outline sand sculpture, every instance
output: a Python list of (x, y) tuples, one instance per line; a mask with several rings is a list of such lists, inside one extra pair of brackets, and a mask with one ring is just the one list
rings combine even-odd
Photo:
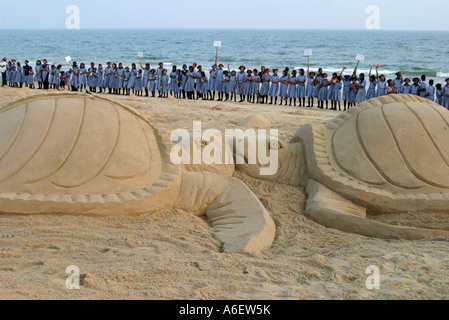
[(179, 208), (197, 215), (205, 214), (214, 228), (214, 236), (223, 243), (223, 252), (254, 252), (268, 247), (272, 244), (275, 233), (275, 226), (270, 215), (257, 198), (242, 182), (230, 176), (234, 171), (227, 166), (193, 166), (188, 168), (171, 164), (169, 155), (173, 145), (170, 141), (169, 133), (155, 130), (146, 118), (133, 109), (108, 99), (90, 95), (63, 93), (47, 93), (17, 99), (4, 105), (0, 110), (0, 198), (0, 213), (24, 214), (135, 215), (171, 208)]
[[(449, 231), (394, 226), (367, 219), (368, 216), (384, 213), (418, 212), (449, 213), (449, 113), (445, 109), (429, 100), (410, 95), (392, 95), (370, 100), (342, 114), (324, 125), (315, 127), (308, 125), (302, 126), (288, 144), (280, 140), (278, 147), (279, 157), (279, 169), (277, 174), (272, 176), (259, 176), (259, 165), (238, 165), (252, 177), (297, 186), (304, 188), (308, 197), (305, 210), (307, 216), (324, 226), (358, 234), (385, 239), (417, 239), (425, 237), (449, 236)], [(267, 142), (267, 148), (274, 147)], [(236, 156), (246, 156), (237, 152)], [(243, 136), (235, 139), (247, 139)]]

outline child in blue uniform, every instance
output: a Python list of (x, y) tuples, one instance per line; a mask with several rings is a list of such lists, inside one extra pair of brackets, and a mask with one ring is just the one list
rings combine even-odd
[(393, 83), (395, 83), (393, 79), (392, 81), (391, 79), (387, 81), (387, 86), (386, 91), (387, 95), (397, 94), (398, 92), (397, 86)]
[(169, 77), (165, 68), (162, 72), (161, 79), (161, 97), (164, 98), (168, 98), (169, 82)]
[(420, 97), (425, 97), (427, 88), (427, 84), (426, 77), (425, 75), (422, 75), (421, 80), (420, 88), (419, 93)]
[(118, 80), (117, 67), (116, 63), (114, 63), (112, 64), (111, 73), (111, 85), (113, 92), (113, 94), (118, 94)]
[(112, 65), (112, 63), (111, 62), (107, 62), (107, 66), (104, 71), (104, 83), (103, 85), (105, 89), (105, 93), (106, 92), (106, 88), (108, 88), (108, 93), (110, 94), (112, 93), (113, 85)]
[(29, 88), (33, 89), (35, 88), (34, 85), (34, 76), (35, 74), (32, 67), (30, 65), (29, 72), (29, 76), (27, 78), (27, 84)]
[(142, 96), (142, 80), (143, 74), (142, 69), (139, 69), (135, 80), (135, 84), (134, 91), (137, 97), (138, 96)]
[(152, 97), (155, 97), (156, 87), (157, 83), (157, 79), (156, 70), (155, 69), (151, 69), (150, 72), (148, 86), (149, 90), (152, 94)]
[(159, 67), (156, 71), (157, 78), (156, 83), (157, 88), (159, 95), (159, 97), (163, 97), (162, 96), (161, 88), (162, 88), (161, 84), (162, 74), (164, 69), (163, 64), (162, 62), (159, 63)]
[[(231, 71), (233, 72), (230, 72), (229, 85), (230, 99), (235, 101), (236, 103), (236, 98), (237, 92), (236, 94), (237, 86), (237, 74), (235, 70)], [(230, 71), (230, 70), (228, 65), (228, 70)]]
[(96, 86), (94, 89), (96, 93), (97, 91), (97, 86), (99, 89), (99, 93), (101, 93), (103, 92), (104, 84), (104, 70), (102, 64), (99, 64), (98, 66), (98, 70), (97, 70), (95, 75), (96, 81)]
[(284, 99), (285, 101), (285, 105), (287, 105), (288, 87), (288, 80), (289, 78), (285, 69), (282, 73), (282, 75), (279, 80), (280, 83), (279, 88), (279, 94), (280, 100), (281, 98), (280, 105), (284, 104), (282, 102)]
[[(376, 97), (376, 87), (377, 85), (376, 76), (372, 75), (372, 67), (370, 68), (369, 77), (369, 87), (366, 96), (366, 100), (368, 100)], [(376, 70), (377, 72), (377, 69)]]
[(289, 80), (288, 93), (289, 102), (289, 106), (292, 106), (292, 101), (294, 102), (294, 106), (296, 107), (297, 89), (297, 71), (293, 69), (292, 74)]
[(258, 74), (258, 70), (256, 69), (253, 70), (251, 89), (251, 95), (252, 103), (256, 103), (258, 101), (259, 95), (260, 82), (260, 78)]
[(402, 72), (397, 72), (399, 73), (396, 73), (397, 78), (393, 80), (393, 87), (396, 86), (396, 89), (397, 93), (400, 93), (402, 88), (403, 83), (403, 79)]
[(321, 78), (320, 88), (319, 89), (318, 96), (319, 108), (324, 109), (324, 102), (326, 102), (326, 109), (328, 109), (328, 88), (331, 84), (331, 83), (328, 79), (328, 75), (325, 73), (324, 73)]
[(436, 98), (435, 102), (440, 105), (442, 105), (442, 84), (440, 83), (439, 82), (436, 86)]
[(125, 70), (122, 63), (119, 63), (119, 66), (117, 70), (117, 77), (118, 79), (117, 88), (119, 96), (120, 94), (125, 95), (125, 88), (124, 83), (125, 75), (124, 77)]
[(413, 78), (413, 83), (410, 94), (418, 96), (419, 94), (420, 87), (419, 82), (419, 78)]
[(123, 90), (124, 90), (126, 95), (130, 95), (130, 89), (131, 87), (129, 86), (131, 74), (131, 72), (128, 66), (126, 66), (123, 76)]
[(307, 71), (308, 76), (307, 81), (306, 91), (306, 95), (308, 99), (308, 103), (307, 107), (309, 107), (313, 108), (314, 104), (314, 96), (313, 96), (315, 89), (315, 72), (309, 72), (309, 67), (308, 67)]
[(411, 94), (411, 90), (412, 88), (410, 84), (410, 79), (408, 78), (407, 77), (404, 81), (404, 85), (402, 86), (401, 91), (400, 93), (403, 94)]
[(351, 83), (351, 76), (349, 75), (345, 75), (343, 81), (343, 93), (342, 97), (344, 104), (344, 111), (346, 111), (350, 93), (352, 81)]
[(365, 101), (366, 99), (366, 84), (365, 75), (362, 73), (361, 73), (358, 80), (358, 89), (356, 99), (356, 103), (359, 104)]
[(145, 90), (145, 97), (149, 97), (149, 91), (148, 87), (149, 79), (151, 68), (149, 63), (146, 63), (144, 68), (142, 65), (142, 62), (140, 57), (139, 62), (139, 63), (142, 69), (143, 69), (142, 82), (142, 86)]
[(424, 96), (426, 98), (432, 101), (436, 100), (435, 99), (436, 88), (434, 86), (434, 80), (431, 79), (429, 82), (429, 86), (427, 87), (426, 92)]
[(296, 79), (297, 87), (297, 97), (299, 102), (299, 106), (305, 106), (306, 87), (307, 77), (305, 74), (305, 70), (301, 68), (299, 71), (299, 74)]
[(200, 80), (201, 84), (201, 89), (202, 99), (204, 100), (208, 100), (208, 79), (205, 73), (206, 72), (201, 72), (201, 76)]
[[(243, 102), (245, 99), (244, 91), (245, 89), (246, 79), (246, 75), (245, 70), (247, 69), (243, 66), (238, 67), (240, 71), (237, 75), (236, 86), (237, 93), (239, 94), (240, 98), (240, 102)], [(210, 82), (212, 80), (211, 78)]]
[(354, 106), (355, 106), (357, 93), (358, 90), (357, 79), (354, 75), (350, 78), (351, 82), (350, 89), (348, 97), (348, 109)]
[(252, 83), (253, 79), (252, 78), (252, 74), (251, 70), (247, 70), (247, 73), (245, 77), (245, 84), (243, 92), (243, 94), (246, 98), (248, 102), (251, 102), (250, 99), (252, 88)]
[(130, 89), (134, 90), (133, 91), (134, 94), (135, 92), (135, 83), (138, 75), (138, 71), (135, 63), (133, 63), (130, 71), (130, 75), (128, 84), (127, 89), (128, 89), (127, 92), (128, 96), (130, 93)]
[(274, 101), (275, 106), (277, 103), (277, 98), (279, 90), (279, 81), (280, 79), (278, 75), (278, 69), (274, 69), (273, 72), (273, 73), (270, 78), (271, 84), (268, 95), (271, 97), (270, 102), (270, 104), (273, 104), (273, 98), (275, 98)]
[(80, 66), (78, 75), (79, 77), (79, 81), (80, 91), (81, 91), (85, 90), (87, 94), (87, 71), (84, 63), (81, 63)]
[(447, 109), (449, 110), (449, 78), (447, 78), (446, 80), (445, 78), (446, 86), (443, 87), (441, 91), (442, 99), (442, 106)]
[(269, 74), (270, 69), (265, 69), (262, 76), (262, 85), (260, 91), (260, 95), (262, 98), (262, 103), (268, 103), (268, 94), (270, 87), (271, 78)]
[(332, 98), (333, 106), (333, 110), (337, 110), (337, 103), (338, 105), (338, 110), (341, 111), (341, 90), (342, 86), (341, 82), (342, 80), (341, 76), (337, 76), (337, 78), (334, 83), (333, 93)]
[(170, 79), (169, 86), (170, 95), (176, 97), (174, 98), (178, 98), (178, 92), (177, 94), (178, 84), (178, 80), (177, 67), (173, 65), (172, 70), (169, 76)]
[(73, 62), (72, 67), (69, 71), (71, 75), (71, 81), (70, 83), (72, 92), (73, 91), (78, 91), (79, 83), (79, 70), (77, 64), (77, 62)]
[(194, 70), (193, 66), (189, 66), (189, 69), (186, 75), (187, 78), (185, 84), (185, 90), (187, 97), (187, 99), (193, 99), (194, 86), (195, 82), (195, 77)]
[(216, 78), (215, 79), (215, 90), (218, 94), (218, 101), (222, 101), (223, 99), (223, 74), (224, 76), (223, 65), (221, 64), (219, 64), (218, 69), (215, 74)]
[(223, 80), (223, 91), (222, 91), (225, 96), (225, 100), (223, 101), (227, 101), (229, 99), (230, 87), (230, 78), (229, 71), (227, 70), (224, 71)]
[(40, 75), (41, 69), (42, 68), (41, 61), (39, 60), (36, 61), (35, 72), (35, 76), (34, 81), (38, 82), (38, 88), (41, 89), (42, 89), (42, 83)]
[(208, 89), (210, 98), (210, 100), (215, 100), (215, 89), (216, 85), (217, 73), (216, 65), (214, 64), (212, 67), (211, 71), (210, 69), (210, 78), (208, 83), (209, 87)]
[(318, 72), (315, 77), (314, 85), (314, 89), (313, 96), (314, 98), (318, 98), (319, 92), (321, 88), (321, 85), (323, 77), (323, 73), (322, 68), (319, 68)]

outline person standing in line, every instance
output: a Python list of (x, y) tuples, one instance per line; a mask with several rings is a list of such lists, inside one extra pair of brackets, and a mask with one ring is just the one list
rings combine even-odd
[(420, 86), (419, 95), (420, 97), (424, 97), (426, 96), (427, 88), (427, 84), (426, 77), (427, 76), (423, 75), (421, 77), (421, 82)]
[(43, 89), (48, 90), (49, 88), (49, 66), (46, 59), (43, 59), (43, 63), (42, 65), (41, 72), (40, 72), (43, 85)]
[(146, 63), (144, 68), (142, 64), (141, 58), (140, 57), (139, 63), (142, 69), (143, 69), (142, 82), (142, 86), (145, 90), (145, 97), (149, 97), (149, 90), (148, 86), (149, 82), (150, 72), (151, 70), (150, 63)]
[(245, 98), (244, 97), (244, 91), (246, 79), (246, 72), (245, 74), (246, 67), (242, 65), (242, 66), (239, 67), (240, 72), (237, 74), (236, 83), (236, 90), (240, 97), (240, 102), (243, 102)]
[(6, 64), (7, 59), (4, 57), (0, 63), (0, 72), (2, 76), (2, 87), (6, 85), (7, 84), (6, 79), (7, 62)]
[(393, 86), (396, 86), (396, 89), (397, 93), (400, 93), (402, 88), (403, 80), (402, 72), (399, 72), (395, 75), (397, 75), (396, 79), (393, 80)]

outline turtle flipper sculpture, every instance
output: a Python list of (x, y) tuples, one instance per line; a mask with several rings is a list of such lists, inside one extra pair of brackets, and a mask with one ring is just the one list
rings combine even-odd
[(64, 93), (46, 93), (22, 98), (8, 103), (0, 109), (0, 200), (0, 213), (25, 214), (136, 215), (171, 208), (180, 208), (198, 215), (205, 213), (214, 227), (214, 234), (223, 244), (223, 252), (251, 252), (265, 249), (272, 244), (275, 233), (275, 226), (269, 214), (253, 193), (240, 181), (229, 176), (234, 171), (227, 166), (220, 167), (196, 166), (193, 170), (209, 170), (213, 172), (189, 172), (182, 166), (173, 165), (170, 160), (172, 145), (169, 134), (155, 130), (147, 119), (134, 110), (119, 103), (98, 96)]
[[(289, 143), (279, 142), (279, 169), (276, 175), (268, 177), (259, 176), (259, 165), (239, 165), (240, 168), (252, 177), (303, 187), (308, 197), (305, 209), (305, 215), (327, 227), (368, 236), (386, 239), (417, 239), (425, 237), (449, 236), (449, 232), (444, 230), (433, 230), (394, 226), (366, 219), (367, 215), (386, 213), (418, 212), (449, 213), (449, 113), (438, 105), (426, 99), (408, 95), (390, 95), (365, 102), (319, 127), (308, 125), (301, 127)], [(236, 150), (236, 157), (245, 157)]]

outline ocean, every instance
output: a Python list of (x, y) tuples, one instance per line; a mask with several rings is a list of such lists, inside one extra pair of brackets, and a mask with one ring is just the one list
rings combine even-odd
[(242, 64), (251, 69), (258, 68), (263, 65), (269, 68), (307, 68), (307, 59), (304, 55), (304, 49), (312, 49), (311, 69), (316, 70), (321, 66), (326, 73), (340, 72), (344, 65), (348, 66), (346, 73), (351, 73), (357, 61), (355, 57), (359, 52), (367, 57), (359, 66), (359, 72), (369, 73), (369, 66), (380, 64), (380, 73), (391, 79), (397, 71), (402, 71), (405, 77), (416, 77), (424, 74), (439, 83), (449, 76), (449, 32), (384, 31), (380, 30), (348, 31), (324, 30), (295, 30), (183, 29), (156, 29), (84, 30), (1, 30), (1, 38), (0, 55), (23, 62), (27, 58), (33, 66), (36, 60), (46, 58), (50, 64), (63, 64), (63, 71), (69, 68), (64, 58), (70, 55), (74, 61), (87, 63), (93, 62), (105, 65), (107, 61), (122, 62), (126, 66), (139, 61), (137, 51), (144, 52), (143, 63), (150, 63), (153, 68), (157, 68), (157, 63), (164, 62), (166, 68), (170, 70), (173, 65), (181, 66), (185, 64), (190, 65), (194, 62), (209, 70), (215, 59), (215, 48), (212, 43), (216, 40), (222, 41), (222, 45), (219, 49), (219, 63), (231, 64), (231, 69), (236, 69)]

